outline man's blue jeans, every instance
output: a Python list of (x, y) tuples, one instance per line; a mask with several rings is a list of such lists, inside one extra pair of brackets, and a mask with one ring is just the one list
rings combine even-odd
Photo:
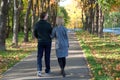
[(42, 71), (42, 58), (44, 53), (45, 64), (45, 68), (46, 66), (45, 72), (48, 73), (50, 72), (50, 60), (51, 46), (51, 42), (38, 42), (38, 50), (37, 59), (37, 63), (38, 71)]

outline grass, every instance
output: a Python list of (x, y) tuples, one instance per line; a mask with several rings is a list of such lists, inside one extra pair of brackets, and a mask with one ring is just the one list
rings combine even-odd
[(7, 50), (5, 51), (0, 51), (0, 77), (2, 74), (3, 73), (18, 62), (22, 59), (29, 55), (30, 53), (36, 50), (36, 41), (34, 40), (28, 41), (30, 42), (24, 43), (23, 40), (24, 34), (23, 33), (19, 33), (19, 37), (18, 35), (19, 39), (18, 38), (19, 42), (18, 45), (19, 43), (19, 47), (17, 48), (13, 48), (11, 47), (12, 41), (12, 35), (6, 40), (6, 44)]
[(78, 39), (80, 42), (81, 46), (85, 53), (91, 70), (92, 72), (93, 80), (120, 80), (120, 37), (119, 35), (115, 35), (106, 33), (104, 34), (104, 38), (99, 38), (95, 35), (92, 35), (87, 32), (81, 31), (77, 32), (76, 32)]

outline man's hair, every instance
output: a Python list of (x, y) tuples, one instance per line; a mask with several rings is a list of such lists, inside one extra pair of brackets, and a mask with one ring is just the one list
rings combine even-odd
[(45, 15), (46, 17), (47, 12), (42, 12), (40, 15), (40, 19), (44, 19)]

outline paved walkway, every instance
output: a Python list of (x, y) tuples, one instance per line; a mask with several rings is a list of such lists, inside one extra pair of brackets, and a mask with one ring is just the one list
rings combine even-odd
[[(13, 67), (3, 74), (3, 76), (2, 80), (90, 80), (90, 72), (87, 65), (87, 62), (83, 53), (76, 38), (74, 33), (69, 33), (70, 46), (69, 51), (69, 56), (67, 58), (67, 62), (65, 70), (67, 75), (66, 76), (64, 79), (62, 76), (61, 76), (59, 71), (60, 71), (58, 64), (57, 59), (55, 55), (55, 49), (54, 45), (55, 43), (53, 42), (52, 50), (51, 55), (51, 70), (52, 72), (50, 77), (42, 77), (40, 78), (36, 76), (36, 52), (32, 53), (28, 57), (24, 59), (20, 62), (18, 63)], [(44, 73), (44, 61), (43, 63), (43, 75)]]

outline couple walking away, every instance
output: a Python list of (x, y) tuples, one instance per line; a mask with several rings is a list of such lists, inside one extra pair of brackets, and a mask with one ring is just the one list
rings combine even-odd
[(46, 76), (49, 75), (51, 70), (50, 69), (50, 57), (51, 51), (52, 39), (55, 38), (56, 40), (56, 45), (55, 43), (56, 49), (56, 54), (58, 61), (61, 71), (62, 76), (64, 77), (66, 76), (64, 68), (65, 68), (66, 62), (66, 58), (68, 55), (69, 42), (68, 39), (67, 30), (64, 26), (64, 21), (63, 17), (58, 16), (56, 19), (56, 24), (57, 26), (53, 28), (52, 28), (50, 23), (47, 22), (48, 14), (49, 13), (43, 12), (40, 15), (40, 19), (35, 25), (34, 32), (34, 36), (36, 37), (38, 41), (38, 45), (37, 48), (38, 46), (37, 59), (37, 73), (38, 77), (42, 77), (42, 58), (44, 54), (45, 60), (45, 74)]

